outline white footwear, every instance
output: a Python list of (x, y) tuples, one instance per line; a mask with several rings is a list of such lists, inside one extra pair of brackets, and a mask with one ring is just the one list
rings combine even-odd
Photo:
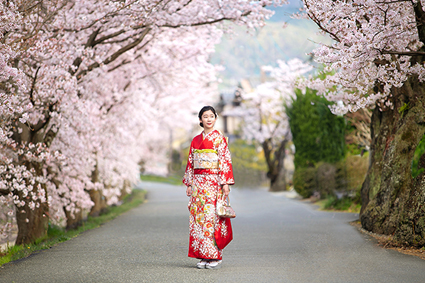
[(205, 268), (210, 269), (217, 269), (221, 267), (222, 260), (215, 260), (208, 262), (205, 267)]
[(208, 261), (206, 260), (202, 260), (198, 263), (197, 263), (196, 267), (200, 269), (205, 269), (207, 264), (208, 264)]

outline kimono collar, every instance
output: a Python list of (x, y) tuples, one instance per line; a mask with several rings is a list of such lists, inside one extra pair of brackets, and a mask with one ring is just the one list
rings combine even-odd
[(209, 135), (215, 131), (217, 130), (214, 129), (211, 131), (207, 134), (206, 135), (204, 131), (202, 131), (202, 136), (203, 140)]

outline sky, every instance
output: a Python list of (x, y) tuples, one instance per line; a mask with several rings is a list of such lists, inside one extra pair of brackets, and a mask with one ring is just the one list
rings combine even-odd
[[(298, 0), (291, 0), (290, 3), (281, 7), (270, 7), (275, 13), (267, 23), (265, 27), (258, 29), (252, 34), (247, 33), (247, 29), (243, 27), (234, 27), (235, 35), (224, 34), (221, 43), (216, 45), (216, 52), (211, 57), (211, 63), (224, 66), (224, 70), (219, 74), (221, 81), (220, 88), (232, 88), (238, 84), (241, 79), (250, 79), (254, 87), (259, 81), (261, 66), (269, 65), (273, 66), (277, 66), (277, 60), (283, 60), (287, 61), (294, 58), (298, 58), (304, 61), (312, 60), (310, 53), (313, 49), (318, 46), (317, 42), (323, 42), (330, 43), (330, 39), (319, 35), (317, 27), (312, 21), (292, 19), (291, 14), (298, 12), (302, 5), (302, 1)], [(283, 26), (287, 23), (286, 27)]]
[(280, 7), (269, 7), (269, 9), (275, 11), (275, 13), (269, 21), (270, 22), (280, 22), (284, 21), (288, 22), (297, 21), (295, 20), (290, 18), (291, 14), (292, 14), (299, 11), (303, 6), (303, 2), (300, 0), (288, 0), (289, 3)]

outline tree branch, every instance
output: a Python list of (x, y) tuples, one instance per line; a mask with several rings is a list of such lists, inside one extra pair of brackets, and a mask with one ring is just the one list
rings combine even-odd
[(92, 47), (94, 46), (96, 41), (95, 40), (101, 29), (102, 28), (99, 28), (95, 30), (90, 36), (85, 46), (85, 48)]
[(393, 0), (395, 1), (383, 2), (375, 2), (378, 4), (391, 4), (403, 2), (412, 2), (412, 0)]
[[(191, 24), (187, 25), (189, 24), (170, 25), (162, 25), (161, 27), (175, 28), (179, 28), (183, 26), (198, 26), (209, 25), (224, 21), (228, 20), (230, 21), (235, 19), (231, 18), (228, 18), (224, 17), (222, 18), (210, 21), (202, 22)], [(250, 11), (246, 12), (241, 15), (243, 17), (248, 15), (252, 12)]]
[[(423, 43), (425, 43), (425, 14), (422, 6), (421, 1), (418, 1), (416, 5), (413, 6), (415, 14), (416, 21), (417, 23), (417, 27), (419, 40)], [(424, 46), (420, 49), (423, 50)]]
[[(336, 34), (332, 32), (327, 29), (322, 25), (320, 20), (316, 17), (316, 15), (311, 13), (307, 13), (308, 17), (314, 22), (318, 25), (319, 28), (330, 35), (335, 41), (339, 42), (341, 41)], [(307, 0), (304, 0), (305, 6), (308, 8), (306, 9), (310, 9), (310, 6)]]
[(40, 67), (38, 67), (35, 74), (33, 78), (33, 83), (32, 81), (31, 89), (29, 94), (30, 98), (30, 100), (33, 106), (35, 105), (33, 95), (36, 83), (37, 77), (38, 77), (38, 73), (40, 69)]
[(115, 37), (124, 33), (125, 33), (125, 30), (121, 30), (116, 32), (102, 37), (97, 40), (93, 41), (93, 42), (90, 46), (92, 47), (105, 41), (111, 38)]
[(425, 55), (425, 52), (421, 51), (410, 51), (412, 52), (406, 51), (391, 51), (379, 50), (381, 54), (401, 55), (410, 56), (421, 56)]
[(98, 63), (98, 62), (91, 64), (87, 69), (87, 70), (80, 71), (77, 75), (77, 79), (79, 80), (89, 72), (101, 66), (101, 64), (105, 65), (109, 64), (126, 52), (132, 49), (142, 42), (145, 37), (149, 32), (152, 28), (147, 28), (141, 33), (140, 37), (133, 42), (121, 48), (103, 61), (102, 63)]

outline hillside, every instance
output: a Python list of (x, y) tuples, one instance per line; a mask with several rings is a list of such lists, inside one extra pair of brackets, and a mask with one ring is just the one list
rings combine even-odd
[[(289, 7), (281, 7), (275, 8), (276, 14), (268, 21), (266, 26), (255, 31), (254, 34), (248, 34), (246, 28), (240, 27), (234, 27), (235, 34), (225, 34), (221, 43), (216, 45), (216, 52), (211, 58), (211, 63), (221, 65), (226, 68), (220, 75), (225, 86), (234, 86), (241, 78), (252, 78), (259, 77), (260, 73), (260, 67), (266, 65), (276, 65), (276, 60), (288, 60), (292, 58), (299, 58), (303, 60), (311, 60), (310, 52), (318, 45), (314, 42), (322, 42), (331, 43), (330, 39), (319, 35), (316, 26), (313, 22), (305, 20), (296, 20), (288, 17), (295, 10), (294, 5)], [(283, 20), (287, 22), (287, 26), (285, 28)]]

